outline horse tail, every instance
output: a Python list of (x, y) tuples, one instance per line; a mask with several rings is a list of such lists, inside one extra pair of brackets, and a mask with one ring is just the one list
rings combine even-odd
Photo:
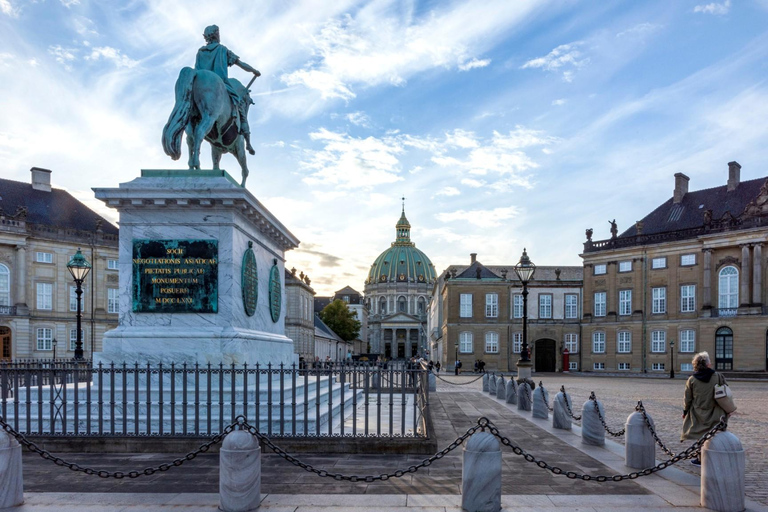
[(163, 129), (162, 140), (164, 152), (174, 160), (180, 159), (181, 154), (181, 135), (189, 121), (191, 111), (193, 106), (192, 97), (193, 83), (196, 75), (196, 71), (189, 67), (184, 67), (181, 71), (175, 86), (175, 103), (174, 108), (166, 124)]

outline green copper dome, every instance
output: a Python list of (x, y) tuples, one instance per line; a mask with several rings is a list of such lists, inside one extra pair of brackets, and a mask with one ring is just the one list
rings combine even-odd
[(389, 248), (380, 254), (371, 267), (365, 284), (371, 284), (389, 282), (408, 282), (432, 284), (436, 278), (436, 271), (431, 261), (422, 251), (418, 250), (410, 239), (410, 225), (403, 210), (402, 214), (396, 225), (396, 239)]

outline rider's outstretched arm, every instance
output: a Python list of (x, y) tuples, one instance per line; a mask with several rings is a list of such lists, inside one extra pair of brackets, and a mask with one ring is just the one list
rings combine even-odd
[(260, 76), (260, 72), (251, 66), (244, 62), (238, 59), (234, 64), (246, 71), (253, 73), (256, 77)]

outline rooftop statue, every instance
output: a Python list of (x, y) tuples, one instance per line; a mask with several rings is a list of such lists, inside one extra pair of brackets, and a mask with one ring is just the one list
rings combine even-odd
[[(207, 26), (203, 35), (207, 44), (198, 50), (194, 69), (184, 66), (175, 85), (175, 106), (163, 131), (162, 140), (164, 152), (176, 161), (181, 155), (181, 133), (186, 132), (189, 155), (188, 165), (190, 169), (200, 169), (200, 149), (203, 138), (211, 144), (212, 151), (213, 169), (218, 170), (222, 154), (231, 153), (236, 157), (241, 167), (243, 188), (249, 173), (246, 158), (246, 149), (251, 155), (256, 154), (251, 145), (247, 116), (249, 107), (253, 102), (249, 94), (249, 87), (261, 73), (247, 64), (220, 42), (219, 28), (215, 25)], [(247, 87), (236, 79), (228, 77), (228, 68), (233, 64), (254, 75)]]

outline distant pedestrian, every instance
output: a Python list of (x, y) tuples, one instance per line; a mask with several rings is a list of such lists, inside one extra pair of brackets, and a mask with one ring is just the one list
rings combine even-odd
[[(702, 352), (695, 355), (692, 362), (695, 373), (691, 375), (686, 383), (684, 399), (684, 410), (682, 414), (683, 422), (681, 437), (681, 442), (688, 439), (698, 439), (718, 423), (721, 417), (727, 413), (718, 405), (714, 398), (714, 389), (715, 385), (726, 383), (725, 378), (720, 374), (711, 368), (711, 361), (708, 352)], [(701, 466), (698, 456), (690, 461), (693, 465)]]
[(440, 374), (439, 373), (441, 368), (441, 364), (438, 360), (435, 364), (436, 373)]
[(455, 375), (459, 375), (459, 371), (460, 365), (461, 364), (459, 360), (456, 360), (455, 363)]

